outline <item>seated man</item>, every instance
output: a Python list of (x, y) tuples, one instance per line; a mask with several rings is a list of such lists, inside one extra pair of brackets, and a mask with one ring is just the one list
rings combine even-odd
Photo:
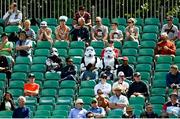
[(117, 87), (113, 90), (115, 91), (115, 95), (111, 96), (109, 100), (109, 107), (112, 109), (123, 109), (121, 110), (125, 111), (126, 106), (129, 104), (128, 99), (127, 97), (121, 94), (121, 88), (119, 87)]
[(137, 115), (133, 114), (133, 108), (129, 106), (127, 107), (126, 108), (126, 114), (125, 112), (122, 116), (122, 118), (136, 118), (136, 116)]
[(117, 41), (122, 43), (123, 41), (123, 35), (122, 31), (118, 29), (118, 23), (116, 22), (112, 22), (111, 27), (112, 25), (112, 30), (111, 30), (109, 35), (111, 40), (113, 41)]
[(149, 93), (147, 85), (142, 81), (141, 80), (141, 76), (139, 72), (135, 72), (137, 73), (134, 73), (134, 81), (129, 87), (129, 89), (127, 93), (128, 97), (128, 98), (133, 97), (144, 97), (144, 98), (148, 97)]
[(95, 118), (104, 118), (106, 114), (105, 110), (104, 109), (104, 108), (98, 106), (98, 101), (96, 99), (96, 98), (92, 100), (91, 103), (91, 108), (88, 110), (94, 113)]
[(22, 19), (22, 12), (18, 10), (17, 9), (17, 5), (15, 2), (11, 4), (10, 7), (10, 8), (7, 13), (3, 16), (3, 20), (5, 20), (5, 25), (18, 25)]
[(161, 33), (160, 41), (158, 42), (155, 50), (155, 54), (158, 56), (159, 55), (170, 55), (174, 56), (176, 51), (176, 47), (174, 43), (173, 42), (169, 40), (167, 33), (163, 32), (165, 33)]
[(39, 89), (40, 87), (38, 86), (40, 85), (34, 82), (35, 80), (35, 75), (33, 74), (29, 74), (28, 78), (29, 80), (29, 82), (25, 84), (24, 85), (24, 95), (27, 96), (37, 96), (39, 93)]
[(171, 65), (170, 70), (167, 74), (166, 77), (166, 88), (167, 94), (169, 89), (169, 88), (174, 89), (175, 89), (176, 86), (177, 88), (179, 84), (180, 86), (180, 73), (178, 69), (178, 66), (176, 65)]
[(146, 103), (145, 112), (142, 112), (140, 116), (142, 118), (158, 118), (158, 116), (153, 110), (153, 108), (151, 104), (149, 102), (147, 105)]

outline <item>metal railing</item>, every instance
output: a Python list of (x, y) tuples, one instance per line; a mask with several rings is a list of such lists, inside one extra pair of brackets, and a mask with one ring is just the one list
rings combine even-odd
[(50, 17), (57, 18), (62, 15), (65, 15), (72, 18), (74, 14), (78, 9), (81, 5), (85, 6), (87, 11), (91, 13), (94, 17), (96, 16), (107, 17), (111, 19), (113, 18), (120, 17), (126, 18), (133, 17), (138, 17), (145, 18), (149, 17), (164, 18), (167, 14), (171, 14), (176, 17), (180, 17), (180, 0), (0, 0), (0, 17), (4, 17), (3, 16), (8, 9), (9, 6), (11, 2), (16, 1), (18, 5), (18, 9), (22, 11), (24, 16), (28, 18), (34, 17), (39, 18), (45, 18)]

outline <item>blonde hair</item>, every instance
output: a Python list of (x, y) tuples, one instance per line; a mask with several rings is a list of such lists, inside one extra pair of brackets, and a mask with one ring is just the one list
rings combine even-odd
[(135, 24), (136, 23), (136, 19), (134, 18), (129, 18), (128, 21), (130, 20), (131, 21)]
[(24, 23), (28, 23), (31, 24), (30, 20), (25, 20)]

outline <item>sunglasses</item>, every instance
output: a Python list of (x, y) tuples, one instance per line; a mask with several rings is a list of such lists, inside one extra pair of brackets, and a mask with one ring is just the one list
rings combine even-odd
[(95, 22), (99, 22), (101, 21), (97, 21)]
[(90, 118), (95, 117), (93, 115), (89, 115), (86, 117)]
[(173, 21), (171, 20), (166, 20), (169, 21)]
[(132, 23), (133, 22), (128, 22), (128, 24)]
[(83, 105), (83, 103), (78, 103), (81, 105)]

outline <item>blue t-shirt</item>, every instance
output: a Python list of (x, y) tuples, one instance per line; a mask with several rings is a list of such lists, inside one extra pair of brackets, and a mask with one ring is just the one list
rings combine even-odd
[(29, 108), (25, 107), (19, 107), (15, 109), (13, 113), (12, 118), (29, 118), (30, 116), (30, 112)]

